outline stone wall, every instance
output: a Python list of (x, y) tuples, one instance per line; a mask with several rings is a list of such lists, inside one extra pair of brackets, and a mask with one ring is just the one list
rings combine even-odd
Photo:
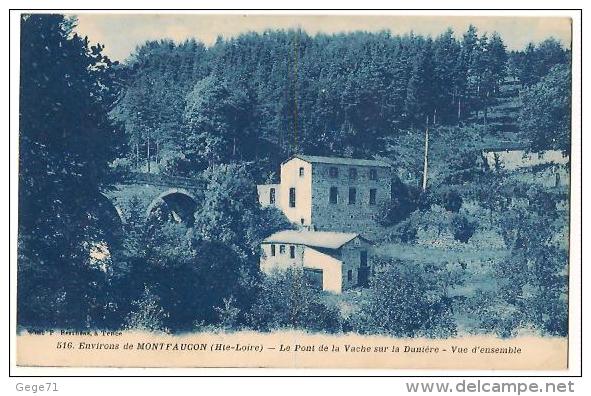
[[(344, 246), (340, 250), (340, 258), (343, 262), (342, 279), (343, 289), (347, 289), (358, 286), (359, 279), (358, 279), (360, 263), (360, 251), (366, 251), (368, 255), (368, 264), (371, 269), (372, 263), (371, 245), (367, 242), (359, 238), (358, 237)], [(348, 272), (350, 269), (352, 273), (352, 279), (348, 281)]]
[[(312, 223), (317, 230), (350, 232), (354, 232), (363, 235), (374, 234), (379, 226), (375, 221), (381, 205), (391, 200), (391, 168), (377, 167), (339, 165), (315, 163), (312, 168)], [(330, 187), (336, 187), (338, 191), (338, 199), (336, 204), (330, 202)], [(356, 201), (353, 205), (349, 203), (349, 189), (352, 187), (356, 189)], [(376, 189), (376, 204), (370, 204), (370, 189)], [(331, 167), (338, 168), (338, 177), (332, 177), (329, 173)], [(376, 180), (370, 180), (370, 169), (375, 169), (377, 173)], [(358, 175), (352, 179), (349, 174), (349, 168), (355, 168)]]

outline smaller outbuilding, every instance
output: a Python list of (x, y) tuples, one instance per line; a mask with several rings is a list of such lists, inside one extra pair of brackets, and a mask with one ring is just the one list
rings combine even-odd
[(273, 234), (262, 242), (262, 251), (260, 265), (262, 271), (268, 274), (290, 268), (302, 268), (306, 278), (310, 284), (323, 290), (338, 293), (356, 286), (367, 286), (372, 270), (369, 251), (372, 243), (356, 233), (350, 233), (298, 230), (285, 230)]

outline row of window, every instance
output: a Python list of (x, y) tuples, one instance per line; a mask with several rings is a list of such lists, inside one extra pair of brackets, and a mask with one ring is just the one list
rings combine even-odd
[[(329, 170), (329, 176), (333, 178), (337, 178), (339, 175), (339, 169), (336, 167), (330, 167)], [(358, 177), (358, 173), (357, 168), (349, 168), (349, 178), (351, 179), (355, 179)], [(373, 168), (369, 170), (369, 179), (372, 180), (377, 180), (377, 170)], [(305, 171), (304, 167), (300, 167), (299, 170), (299, 176), (302, 177), (305, 175)]]
[[(291, 245), (290, 247), (289, 245), (289, 253), (291, 259), (295, 258), (295, 246)], [(281, 244), (280, 246), (279, 244), (279, 254), (285, 254), (286, 249), (286, 245)], [(276, 256), (276, 245), (272, 243), (271, 248), (271, 256)]]
[[(329, 198), (329, 202), (332, 204), (337, 204), (339, 201), (339, 192), (337, 187), (330, 187)], [(351, 204), (356, 204), (357, 200), (357, 189), (354, 187), (350, 187), (348, 195), (348, 204), (353, 205)], [(377, 189), (373, 188), (369, 190), (369, 205), (375, 205), (377, 201)]]
[[(291, 208), (295, 208), (296, 204), (296, 189), (293, 187), (289, 189), (289, 207)], [(275, 188), (270, 188), (269, 191), (269, 203), (271, 204), (275, 204), (276, 200), (276, 192)]]
[[(339, 201), (339, 196), (338, 187), (330, 187), (329, 194), (329, 202), (332, 204), (337, 204)], [(293, 187), (289, 189), (289, 208), (296, 208), (296, 189)], [(350, 187), (348, 197), (348, 204), (356, 204), (357, 200), (357, 189), (354, 187)], [(377, 201), (377, 189), (371, 188), (369, 191), (369, 205), (375, 205)], [(270, 204), (275, 204), (276, 198), (275, 188), (271, 188), (269, 191), (269, 200)]]

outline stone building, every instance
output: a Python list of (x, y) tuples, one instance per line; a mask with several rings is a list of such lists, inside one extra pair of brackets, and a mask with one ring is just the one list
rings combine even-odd
[(260, 203), (264, 206), (272, 205), (282, 210), (289, 220), (309, 229), (318, 230), (333, 230), (363, 233), (376, 226), (375, 218), (381, 204), (391, 201), (391, 167), (384, 161), (301, 155), (296, 155), (281, 164), (280, 184), (257, 185)]
[(369, 252), (370, 242), (357, 234), (350, 233), (297, 230), (285, 230), (271, 235), (263, 241), (260, 265), (262, 271), (269, 274), (275, 271), (285, 270), (289, 268), (298, 268), (302, 269), (309, 284), (327, 291), (338, 293), (355, 286), (366, 286), (372, 271)]

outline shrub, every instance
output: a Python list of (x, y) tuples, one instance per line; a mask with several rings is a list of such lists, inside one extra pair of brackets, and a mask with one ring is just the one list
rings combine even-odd
[(224, 329), (227, 330), (233, 329), (237, 327), (239, 316), (241, 310), (236, 305), (236, 301), (232, 295), (228, 298), (223, 298), (223, 302), (222, 306), (214, 308), (218, 315), (219, 326)]
[(447, 287), (441, 279), (445, 272), (434, 269), (427, 271), (418, 264), (399, 261), (388, 261), (377, 267), (368, 291), (362, 302), (361, 309), (355, 313), (351, 319), (352, 328), (361, 334), (386, 334), (398, 337), (407, 337), (422, 336), (446, 338), (456, 334), (456, 326), (451, 313), (451, 299), (447, 297)]
[(128, 258), (133, 266), (128, 275), (127, 288), (132, 288), (134, 284), (141, 280), (141, 284), (150, 285), (150, 291), (159, 296), (159, 303), (169, 315), (163, 319), (164, 325), (172, 331), (188, 331), (193, 329), (194, 321), (201, 321), (205, 324), (217, 323), (219, 317), (214, 307), (223, 307), (225, 298), (241, 293), (240, 276), (244, 263), (228, 245), (215, 241), (206, 241), (188, 231), (182, 224), (165, 223), (152, 225), (146, 234), (138, 238), (136, 250), (132, 253), (137, 256)]
[(111, 169), (114, 173), (119, 175), (121, 174), (125, 174), (130, 172), (134, 169), (133, 168), (132, 160), (124, 157), (125, 158), (117, 158), (112, 161), (110, 165)]
[(417, 208), (422, 212), (428, 211), (431, 207), (432, 205), (436, 203), (434, 199), (428, 191), (422, 191), (417, 194), (416, 203), (417, 201)]
[(536, 214), (541, 215), (545, 215), (552, 216), (556, 214), (556, 199), (553, 194), (537, 186), (533, 186), (526, 192), (529, 206)]
[(189, 162), (186, 158), (184, 154), (172, 151), (164, 151), (160, 153), (159, 169), (162, 174), (170, 175), (174, 176), (183, 175), (183, 176), (189, 174)]
[(464, 216), (460, 215), (456, 215), (452, 220), (452, 232), (455, 240), (465, 243), (472, 237), (477, 227), (476, 223), (469, 220)]
[(417, 201), (419, 194), (417, 190), (405, 184), (398, 178), (394, 178), (392, 181), (391, 194), (391, 201), (382, 205), (380, 209), (380, 215), (377, 221), (384, 226), (390, 226), (398, 223), (404, 220), (413, 212), (417, 209)]
[(457, 152), (447, 159), (447, 168), (449, 169), (449, 173), (442, 179), (445, 184), (463, 184), (467, 182), (477, 182), (482, 177), (483, 177), (488, 169), (488, 165), (479, 150), (467, 149), (462, 149), (458, 152)]
[(403, 243), (411, 243), (416, 241), (417, 237), (418, 230), (416, 226), (412, 221), (412, 219), (406, 219), (398, 224), (395, 228), (392, 234), (392, 239), (397, 240)]
[(448, 190), (443, 196), (442, 203), (444, 208), (449, 211), (454, 213), (458, 213), (463, 203), (462, 197), (454, 190)]
[(187, 255), (192, 259), (177, 263), (169, 263), (166, 267), (154, 268), (152, 274), (154, 283), (158, 286), (163, 305), (171, 314), (168, 322), (169, 328), (180, 331), (192, 329), (194, 321), (202, 321), (206, 324), (216, 323), (219, 319), (219, 314), (215, 307), (224, 307), (224, 300), (237, 293), (242, 262), (234, 252), (222, 243), (207, 241), (195, 241), (192, 252)]
[(313, 331), (337, 332), (341, 329), (340, 316), (336, 309), (327, 305), (323, 301), (323, 292), (313, 288), (306, 284), (304, 273), (301, 269), (289, 269), (285, 271), (278, 271), (263, 278), (258, 296), (249, 316), (249, 324), (257, 330), (266, 331), (283, 328), (303, 329)]
[(169, 316), (160, 305), (160, 298), (153, 293), (149, 287), (145, 286), (142, 296), (137, 300), (132, 302), (132, 310), (128, 315), (125, 321), (125, 328), (134, 330), (155, 331), (165, 331), (164, 320)]
[(498, 296), (507, 304), (514, 306), (523, 318), (523, 323), (538, 330), (543, 334), (565, 336), (568, 332), (568, 270), (568, 252), (565, 246), (556, 240), (555, 236), (562, 226), (550, 216), (541, 216), (521, 208), (513, 208), (504, 215), (502, 227), (507, 246), (511, 249), (511, 253), (494, 268), (495, 277), (500, 285)]
[(468, 298), (465, 303), (467, 312), (478, 319), (478, 330), (494, 334), (505, 339), (516, 335), (520, 327), (523, 327), (524, 318), (522, 313), (513, 305), (503, 301), (498, 292), (492, 292), (477, 290), (472, 297)]

